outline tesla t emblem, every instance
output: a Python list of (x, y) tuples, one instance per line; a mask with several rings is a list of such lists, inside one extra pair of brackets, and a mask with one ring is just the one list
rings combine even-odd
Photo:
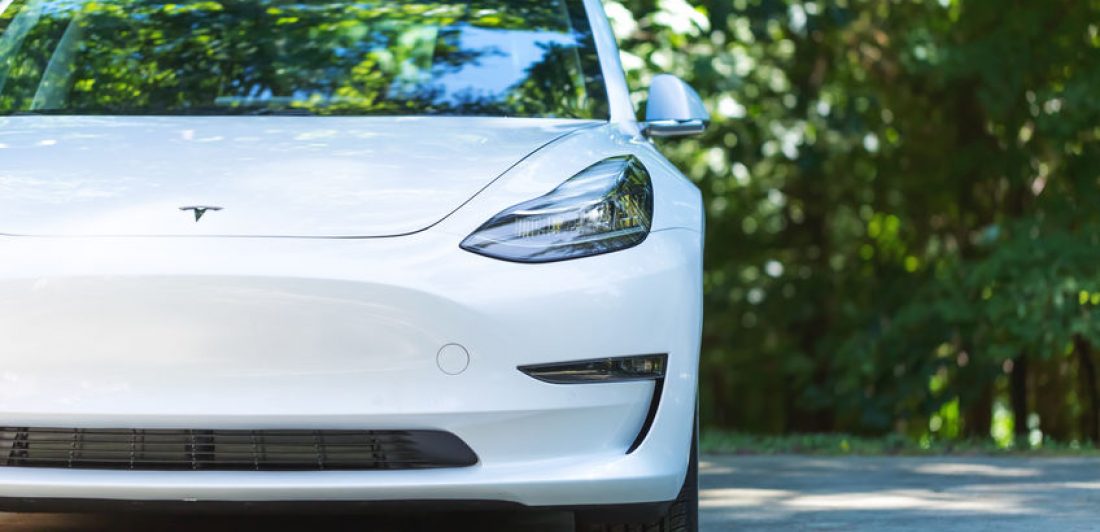
[(185, 207), (180, 207), (180, 211), (192, 211), (194, 215), (195, 221), (197, 222), (209, 211), (215, 212), (219, 211), (223, 209), (222, 207), (214, 206), (187, 206)]

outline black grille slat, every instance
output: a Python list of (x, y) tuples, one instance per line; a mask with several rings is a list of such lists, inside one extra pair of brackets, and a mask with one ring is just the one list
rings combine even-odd
[[(119, 451), (90, 449), (72, 453), (74, 459), (78, 455), (85, 458), (92, 457), (112, 458), (143, 459), (138, 457), (159, 456), (172, 456), (179, 453), (172, 453), (163, 451), (155, 452), (148, 452), (138, 451), (131, 453), (124, 451)], [(318, 452), (285, 451), (266, 452), (270, 455), (307, 459), (316, 459)], [(217, 459), (236, 457), (243, 457), (251, 460), (255, 457), (255, 453), (247, 452), (225, 452), (216, 450)], [(353, 458), (365, 454), (351, 451), (342, 453), (325, 453), (325, 457), (334, 459), (347, 458)], [(48, 453), (68, 460), (70, 456), (69, 451), (56, 449), (35, 450), (43, 454)], [(417, 455), (410, 453), (403, 455), (406, 459), (387, 454), (387, 461), (391, 462), (404, 461), (417, 461)]]
[[(90, 462), (101, 463), (133, 463), (137, 464), (144, 463), (174, 463), (171, 459), (163, 457), (159, 458), (138, 458), (132, 459), (126, 456), (108, 457), (100, 457), (86, 459)], [(308, 457), (314, 462), (298, 459), (277, 458), (265, 460), (263, 464), (279, 464), (288, 465), (309, 463), (311, 470), (318, 469), (315, 456)], [(20, 462), (56, 462), (67, 463), (67, 457), (61, 456), (29, 456), (20, 458)], [(252, 457), (237, 457), (233, 458), (219, 459), (217, 464), (254, 464)], [(425, 460), (399, 460), (388, 463), (395, 464), (427, 464)], [(175, 461), (190, 466), (190, 460), (186, 461)], [(333, 459), (332, 463), (341, 463)]]
[[(67, 448), (75, 442), (83, 444), (128, 444), (128, 440), (81, 440), (77, 438), (71, 438), (59, 439), (34, 439), (29, 441), (38, 445), (49, 444)], [(371, 446), (381, 447), (386, 446), (395, 446), (400, 444), (394, 443), (379, 444), (368, 441), (361, 443), (334, 443), (326, 441), (324, 445), (328, 448), (339, 448), (343, 447), (360, 448)], [(150, 441), (146, 440), (138, 444), (144, 446), (177, 446), (186, 444), (181, 442), (161, 441)], [(224, 441), (216, 441), (217, 445), (228, 445), (251, 446), (252, 442)], [(296, 442), (265, 441), (264, 445), (270, 446), (289, 445), (296, 445)], [(311, 442), (308, 447), (314, 447)]]
[[(254, 434), (267, 438), (278, 437), (290, 437), (299, 442), (313, 440), (304, 440), (300, 438), (312, 438), (316, 431), (275, 431), (259, 430), (253, 431), (231, 430), (170, 430), (154, 429), (150, 430), (84, 429), (49, 429), (0, 427), (0, 431), (32, 431), (27, 434), (35, 436), (53, 434), (67, 438), (78, 432), (82, 438), (92, 438), (113, 437), (121, 439), (128, 439), (134, 434), (144, 437), (173, 437), (186, 436), (193, 433), (208, 433), (220, 438), (234, 437), (247, 440)], [(337, 437), (372, 438), (386, 438), (393, 440), (405, 439), (411, 441), (416, 434), (433, 431), (327, 431), (320, 431), (326, 440)]]
[(28, 467), (77, 469), (247, 471), (383, 470), (464, 467), (477, 464), (477, 456), (459, 439), (451, 433), (426, 430), (392, 431), (314, 430), (203, 430), (79, 429), (0, 427), (0, 467)]

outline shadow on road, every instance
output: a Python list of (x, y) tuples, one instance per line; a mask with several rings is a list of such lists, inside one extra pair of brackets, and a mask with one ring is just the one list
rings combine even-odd
[(701, 520), (705, 530), (786, 530), (811, 528), (817, 530), (934, 530), (938, 532), (970, 530), (1024, 531), (1049, 530), (1097, 530), (1100, 522), (1100, 460), (1089, 458), (950, 457), (838, 457), (772, 456), (725, 457), (710, 456), (702, 468)]

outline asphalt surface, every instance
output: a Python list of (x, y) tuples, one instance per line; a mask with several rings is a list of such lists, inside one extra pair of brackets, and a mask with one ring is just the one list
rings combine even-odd
[[(701, 524), (704, 531), (747, 530), (857, 530), (894, 531), (910, 530), (963, 531), (1046, 531), (1100, 530), (1100, 459), (942, 458), (826, 458), (791, 456), (759, 457), (706, 456), (702, 463)], [(252, 530), (328, 530), (389, 531), (454, 530), (550, 532), (572, 531), (572, 515), (560, 513), (389, 515), (351, 518), (306, 516), (263, 517), (235, 516), (205, 517), (164, 516), (0, 514), (0, 530), (9, 531), (153, 530), (158, 532), (194, 530), (205, 532)]]
[(1100, 530), (1100, 459), (1054, 458), (825, 458), (780, 456), (776, 457), (708, 457), (701, 480), (704, 490), (701, 496), (703, 530), (864, 530), (887, 531), (917, 530), (952, 531), (1050, 531)]

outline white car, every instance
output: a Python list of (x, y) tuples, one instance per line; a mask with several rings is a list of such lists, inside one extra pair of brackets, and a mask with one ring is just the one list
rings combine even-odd
[(536, 507), (575, 511), (579, 528), (645, 523), (663, 531), (696, 529), (696, 416), (704, 222), (700, 192), (656, 150), (649, 137), (699, 133), (709, 118), (694, 90), (670, 75), (653, 79), (645, 121), (636, 119), (613, 37), (599, 0), (0, 0), (0, 508), (11, 510), (309, 507), (327, 504), (365, 509), (423, 503), (430, 507)]

